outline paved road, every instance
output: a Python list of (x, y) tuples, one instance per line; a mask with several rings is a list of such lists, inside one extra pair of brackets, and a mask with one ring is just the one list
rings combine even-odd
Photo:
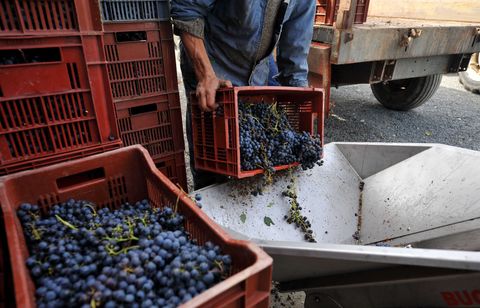
[(430, 100), (422, 106), (408, 112), (398, 112), (385, 109), (375, 99), (368, 85), (347, 86), (332, 90), (332, 98), (335, 102), (333, 113), (325, 122), (325, 142), (336, 141), (369, 142), (405, 142), (442, 143), (476, 150), (480, 150), (480, 95), (473, 94), (464, 90), (456, 75), (449, 75), (444, 77), (440, 88)]

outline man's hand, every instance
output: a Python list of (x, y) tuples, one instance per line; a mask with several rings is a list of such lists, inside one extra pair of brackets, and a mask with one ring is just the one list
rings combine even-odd
[(196, 95), (199, 102), (200, 108), (204, 111), (214, 111), (218, 106), (215, 101), (215, 98), (217, 89), (227, 87), (232, 87), (232, 83), (228, 80), (222, 80), (218, 79), (215, 75), (209, 75), (211, 76), (206, 76), (198, 82), (196, 90)]
[(203, 39), (194, 36), (186, 32), (181, 32), (181, 38), (185, 48), (192, 62), (196, 77), (198, 82), (196, 90), (196, 95), (198, 99), (201, 109), (205, 111), (214, 111), (217, 107), (215, 104), (215, 98), (217, 89), (224, 87), (231, 87), (232, 83), (227, 80), (219, 80), (216, 76), (206, 51)]

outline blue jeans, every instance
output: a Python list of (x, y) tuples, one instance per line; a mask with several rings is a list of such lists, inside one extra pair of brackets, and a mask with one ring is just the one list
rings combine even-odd
[(275, 63), (273, 55), (270, 55), (269, 58), (269, 69), (268, 86), (280, 86), (280, 85), (274, 78), (278, 73), (278, 68), (276, 63)]

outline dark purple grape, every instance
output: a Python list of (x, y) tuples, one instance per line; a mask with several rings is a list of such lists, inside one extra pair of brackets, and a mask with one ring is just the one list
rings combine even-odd
[[(94, 302), (96, 306), (105, 307), (131, 306), (136, 307), (153, 307), (176, 306), (189, 300), (199, 293), (219, 282), (220, 278), (228, 275), (231, 259), (229, 255), (222, 255), (218, 247), (210, 243), (200, 246), (183, 229), (184, 217), (167, 207), (155, 211), (146, 200), (132, 204), (126, 203), (116, 210), (105, 209), (97, 209), (89, 202), (70, 199), (66, 202), (52, 206), (48, 214), (42, 216), (37, 205), (22, 204), (17, 212), (24, 228), (30, 255), (26, 262), (37, 288), (36, 293), (37, 307), (91, 307)], [(217, 266), (220, 260), (223, 264), (221, 269)]]
[(293, 129), (283, 108), (274, 105), (263, 103), (256, 103), (252, 104), (239, 102), (239, 111), (240, 144), (241, 160), (241, 166), (243, 170), (263, 169), (271, 174), (275, 171), (272, 167), (283, 165), (287, 165), (299, 162), (303, 169), (311, 169), (321, 158), (322, 150), (320, 137), (316, 136), (312, 136), (306, 132), (298, 132)]

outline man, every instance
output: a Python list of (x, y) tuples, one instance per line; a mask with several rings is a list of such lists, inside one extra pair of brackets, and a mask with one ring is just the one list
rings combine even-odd
[[(215, 96), (217, 88), (229, 86), (260, 86), (278, 84), (285, 86), (303, 87), (308, 86), (307, 77), (308, 70), (307, 57), (313, 30), (313, 23), (316, 4), (314, 0), (171, 0), (171, 14), (176, 34), (181, 35), (181, 68), (187, 95), (195, 90), (201, 108), (205, 111), (215, 111)], [(194, 171), (195, 190), (209, 184), (208, 177), (198, 171)], [(190, 112), (187, 112), (187, 134), (189, 143), (191, 164), (193, 170), (193, 145), (191, 133)], [(277, 58), (278, 74), (270, 81), (271, 69), (275, 70), (272, 53), (277, 46)]]

